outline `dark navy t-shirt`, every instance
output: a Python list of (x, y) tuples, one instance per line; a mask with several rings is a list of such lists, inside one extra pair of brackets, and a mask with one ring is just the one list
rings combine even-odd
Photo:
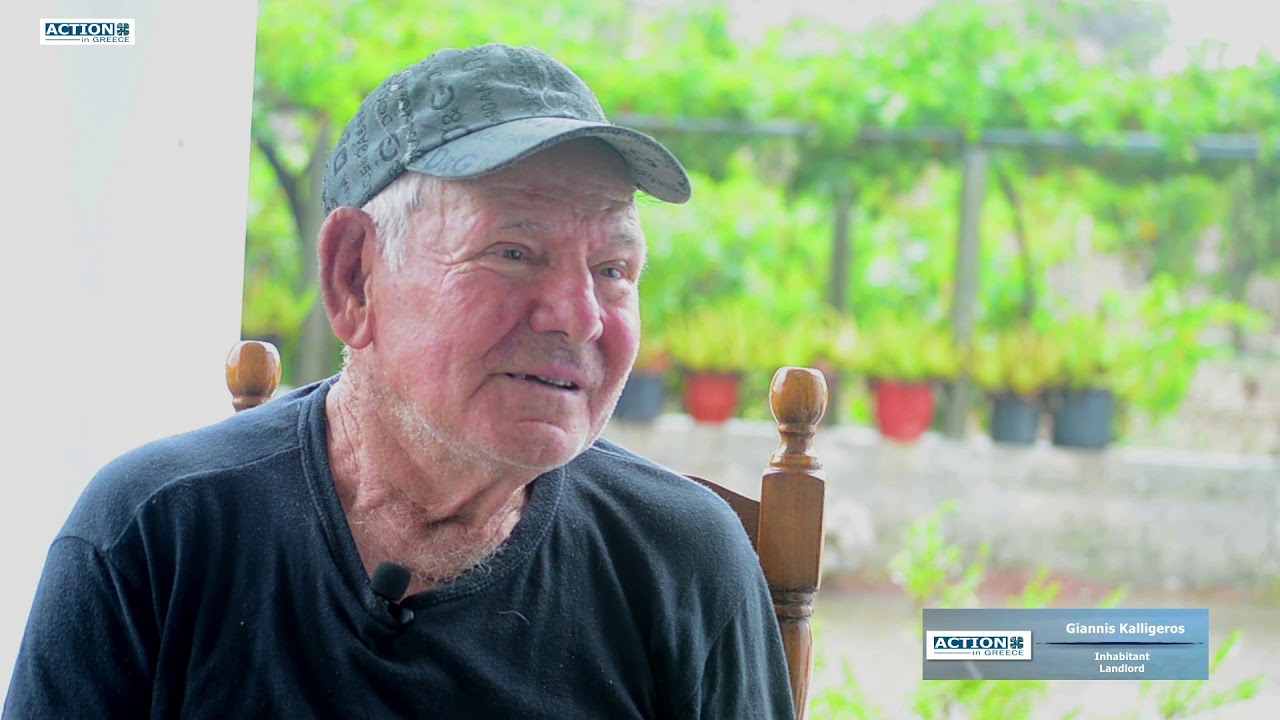
[(602, 440), (566, 466), (537, 478), (525, 513), (501, 550), (481, 568), (445, 586), (405, 598), (415, 620), (402, 626), (372, 591), (335, 491), (327, 462), (324, 403), (331, 379), (198, 431), (144, 446), (111, 463), (90, 483), (50, 550), (11, 682), (5, 718), (727, 718), (792, 717), (785, 661), (769, 596), (752, 548), (730, 508), (699, 485)]

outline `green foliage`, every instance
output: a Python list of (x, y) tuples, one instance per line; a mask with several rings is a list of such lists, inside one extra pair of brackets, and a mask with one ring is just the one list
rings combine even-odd
[(1256, 328), (1260, 316), (1241, 304), (1213, 298), (1192, 302), (1168, 275), (1157, 276), (1136, 295), (1126, 298), (1113, 293), (1107, 296), (1097, 314), (1072, 313), (1057, 320), (1041, 319), (1047, 326), (1048, 343), (1057, 363), (1056, 387), (1076, 389), (1107, 389), (1116, 393), (1130, 409), (1140, 410), (1157, 419), (1177, 410), (1202, 362), (1209, 359), (1227, 357), (1233, 352), (1229, 346), (1209, 340), (1207, 332), (1237, 324)]
[[(1199, 680), (1195, 681), (1185, 680), (1162, 683), (1158, 687), (1151, 681), (1142, 681), (1142, 699), (1152, 696), (1159, 715), (1166, 720), (1189, 717), (1255, 698), (1260, 690), (1264, 679), (1262, 675), (1256, 675), (1223, 690), (1209, 691), (1207, 681)], [(1230, 655), (1242, 636), (1238, 629), (1232, 631), (1226, 640), (1220, 644), (1210, 661), (1209, 671), (1211, 677)]]
[(1008, 680), (997, 682), (977, 680), (939, 680), (921, 683), (914, 699), (913, 708), (921, 720), (943, 720), (957, 716), (978, 720), (1019, 720), (1030, 718), (1038, 702), (1046, 695), (1047, 685), (1044, 681), (1022, 680)]
[(1060, 373), (1056, 379), (1056, 387), (1079, 390), (1090, 389), (1106, 389), (1121, 394), (1133, 388), (1138, 381), (1137, 357), (1142, 350), (1128, 328), (1124, 328), (1100, 315), (1075, 314), (1057, 323), (1052, 330), (1052, 340), (1058, 347)]
[(973, 607), (976, 603), (976, 592), (985, 572), (985, 562), (989, 549), (985, 546), (980, 547), (977, 560), (965, 563), (963, 549), (947, 541), (943, 526), (947, 518), (958, 509), (958, 501), (947, 500), (914, 522), (906, 531), (902, 549), (891, 558), (889, 567), (892, 579), (919, 608), (936, 602), (943, 607)]
[(1152, 274), (1191, 279), (1198, 275), (1196, 264), (1202, 238), (1209, 228), (1226, 217), (1229, 198), (1216, 179), (1203, 174), (1182, 174), (1154, 178), (1149, 182), (1126, 186), (1110, 183), (1094, 191), (1091, 200), (1099, 216), (1111, 224), (1115, 231), (1109, 242), (1102, 243), (1101, 248), (1115, 251), (1149, 269)]
[[(951, 213), (933, 208), (895, 208), (891, 207), (891, 213), (861, 217), (864, 228), (851, 272), (854, 285), (850, 293), (852, 305), (860, 315), (879, 314), (917, 317), (929, 322), (941, 324), (944, 320), (954, 272), (954, 249), (956, 233), (952, 227), (956, 221)], [(947, 196), (945, 192), (929, 192), (930, 200)]]
[(1225, 232), (1229, 242), (1225, 243), (1224, 253), (1226, 261), (1215, 277), (1217, 289), (1228, 297), (1238, 300), (1242, 298), (1249, 278), (1256, 272), (1273, 273), (1280, 269), (1280, 170), (1272, 165), (1242, 165), (1227, 180), (1228, 209)]
[(857, 344), (852, 357), (851, 369), (873, 380), (888, 380), (912, 382), (952, 379), (958, 376), (962, 361), (948, 328), (943, 323), (929, 322), (912, 315), (899, 316), (882, 314), (860, 323)]
[(747, 302), (734, 300), (705, 305), (686, 314), (672, 317), (664, 328), (663, 335), (677, 366), (686, 371), (706, 371), (726, 373), (738, 373), (760, 369), (760, 348), (773, 334), (764, 314)]
[(1028, 324), (1007, 330), (985, 333), (976, 338), (967, 355), (967, 370), (977, 386), (994, 396), (1005, 393), (1031, 398), (1050, 388), (1062, 372), (1063, 358), (1061, 348), (1049, 335)]
[(1157, 276), (1129, 306), (1120, 306), (1129, 327), (1137, 329), (1140, 346), (1132, 353), (1134, 372), (1125, 389), (1128, 402), (1158, 418), (1177, 410), (1201, 363), (1206, 360), (1227, 357), (1233, 352), (1227, 345), (1211, 343), (1205, 336), (1209, 330), (1234, 325), (1257, 327), (1261, 321), (1260, 315), (1241, 304), (1212, 298), (1195, 302), (1189, 301), (1169, 276)]
[(247, 285), (242, 324), (244, 334), (250, 338), (292, 337), (296, 335), (316, 299), (317, 291), (314, 287), (306, 291), (299, 297), (288, 286), (260, 273), (245, 279)]
[(646, 268), (640, 284), (641, 304), (645, 327), (659, 327), (676, 315), (731, 298), (768, 299), (758, 303), (759, 309), (773, 317), (778, 324), (823, 305), (825, 286), (814, 279), (814, 270), (829, 263), (825, 208), (808, 198), (789, 203), (781, 189), (760, 182), (750, 158), (742, 156), (732, 161), (733, 174), (718, 182), (695, 172), (692, 177), (697, 200), (684, 206), (645, 201), (639, 211), (649, 244)]
[(814, 695), (811, 700), (808, 717), (814, 720), (821, 720), (827, 718), (845, 720), (881, 720), (886, 717), (883, 710), (870, 702), (850, 667), (846, 663), (842, 670), (843, 682)]
[(858, 335), (856, 324), (852, 318), (836, 311), (828, 306), (821, 306), (815, 310), (792, 319), (783, 329), (776, 343), (771, 346), (776, 353), (770, 364), (778, 366), (788, 365), (820, 368), (832, 372), (851, 365), (857, 353)]

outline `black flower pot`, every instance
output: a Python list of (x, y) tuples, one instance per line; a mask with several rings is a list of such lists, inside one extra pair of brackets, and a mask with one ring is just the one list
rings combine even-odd
[(1062, 392), (1058, 406), (1053, 416), (1052, 440), (1055, 445), (1086, 449), (1102, 449), (1112, 441), (1116, 407), (1115, 396), (1111, 391), (1099, 389), (1080, 390), (1066, 390)]
[(665, 397), (665, 378), (664, 374), (639, 371), (633, 371), (625, 384), (613, 414), (618, 420), (645, 422), (651, 421), (661, 414)]
[(994, 397), (990, 425), (990, 431), (993, 442), (1014, 445), (1031, 445), (1036, 441), (1041, 413), (1041, 407), (1038, 399), (1030, 399), (1012, 394), (1002, 394)]

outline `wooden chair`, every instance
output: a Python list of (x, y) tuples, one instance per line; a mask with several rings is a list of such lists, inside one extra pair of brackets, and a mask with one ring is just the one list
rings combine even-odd
[[(757, 552), (773, 598), (787, 660), (797, 719), (805, 716), (813, 659), (810, 619), (820, 579), (824, 534), (824, 506), (825, 484), (821, 464), (812, 452), (813, 437), (826, 409), (827, 389), (822, 373), (812, 369), (788, 367), (777, 370), (770, 388), (770, 406), (777, 423), (782, 446), (771, 456), (763, 473), (760, 500), (754, 500), (703, 478), (688, 476), (723, 498), (738, 515)], [(237, 343), (227, 358), (227, 380), (237, 412), (267, 402), (278, 387), (281, 370), (278, 352), (269, 344), (252, 341)]]

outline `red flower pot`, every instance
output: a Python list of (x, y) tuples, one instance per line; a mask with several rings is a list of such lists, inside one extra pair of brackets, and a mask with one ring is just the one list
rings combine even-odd
[(932, 386), (926, 382), (903, 382), (878, 380), (873, 383), (875, 411), (878, 428), (882, 435), (891, 439), (904, 442), (914, 442), (930, 427), (934, 412), (934, 400)]
[(739, 405), (739, 392), (740, 378), (737, 374), (706, 372), (697, 372), (686, 375), (684, 399), (687, 412), (698, 422), (713, 423), (722, 423), (735, 416)]

